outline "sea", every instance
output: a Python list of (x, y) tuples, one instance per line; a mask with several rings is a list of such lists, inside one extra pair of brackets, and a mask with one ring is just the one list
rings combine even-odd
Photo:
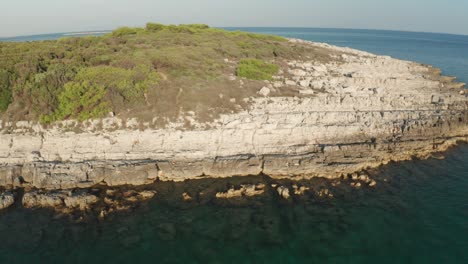
[[(48, 210), (27, 210), (17, 206), (0, 212), (0, 263), (438, 263), (468, 263), (468, 144), (463, 144), (446, 152), (443, 159), (439, 156), (426, 160), (415, 160), (389, 164), (378, 170), (378, 176), (389, 180), (373, 189), (362, 188), (327, 201), (266, 199), (239, 204), (205, 203), (186, 206), (156, 198), (128, 213), (119, 213), (110, 218), (98, 221), (77, 221), (61, 217)], [(468, 36), (430, 33), (366, 30), (298, 28), (229, 28), (227, 29), (279, 35), (353, 48), (432, 65), (441, 69), (445, 75), (454, 76), (461, 82), (468, 82)], [(78, 34), (56, 34), (0, 39), (0, 41), (30, 41), (52, 39)], [(91, 32), (90, 35), (100, 35), (106, 32)]]

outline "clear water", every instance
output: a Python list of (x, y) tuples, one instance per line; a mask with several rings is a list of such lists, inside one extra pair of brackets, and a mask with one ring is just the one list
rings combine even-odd
[[(54, 214), (46, 210), (29, 211), (18, 207), (0, 213), (0, 263), (361, 263), (468, 263), (468, 145), (462, 145), (448, 152), (444, 160), (434, 159), (391, 164), (381, 169), (378, 174), (380, 179), (389, 179), (388, 183), (371, 190), (364, 189), (347, 193), (325, 203), (312, 200), (297, 200), (290, 202), (269, 198), (260, 199), (244, 205), (219, 204), (211, 202), (193, 206), (185, 206), (158, 198), (130, 213), (117, 215), (104, 221), (78, 224), (64, 219), (57, 219)], [(271, 33), (351, 47), (434, 65), (443, 69), (445, 74), (457, 76), (461, 81), (468, 81), (468, 36), (381, 31), (305, 29), (264, 29), (252, 28), (247, 30), (266, 33)]]
[(293, 28), (228, 28), (232, 30), (239, 30), (279, 35), (287, 37), (304, 39), (319, 42), (323, 42), (338, 46), (350, 47), (382, 55), (388, 55), (396, 58), (434, 65), (442, 70), (444, 74), (458, 77), (460, 81), (468, 83), (468, 35), (458, 35), (427, 33), (391, 31), (363, 30), (319, 29)]

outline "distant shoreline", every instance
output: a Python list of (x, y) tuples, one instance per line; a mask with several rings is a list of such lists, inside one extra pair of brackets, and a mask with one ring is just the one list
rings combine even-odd
[(106, 34), (112, 31), (92, 31), (90, 32), (84, 32), (68, 33), (64, 33), (63, 36), (70, 36), (81, 35), (85, 35), (102, 34)]
[[(320, 30), (343, 30), (347, 31), (380, 32), (397, 32), (419, 34), (449, 35), (463, 37), (468, 37), (468, 35), (464, 34), (447, 33), (437, 32), (410, 31), (404, 30), (369, 29), (337, 28), (331, 28), (309, 27), (257, 27), (231, 26), (226, 27), (215, 27), (228, 30), (246, 30), (248, 31), (254, 29), (270, 29), (275, 30), (294, 29), (303, 30), (307, 29)], [(76, 36), (85, 35), (102, 34), (106, 34), (112, 32), (112, 30), (101, 30), (97, 31), (87, 31), (73, 32), (51, 33), (37, 34), (29, 35), (7, 36), (0, 36), (0, 41), (13, 41), (18, 39), (22, 39), (49, 36), (59, 36), (57, 35), (66, 36)]]

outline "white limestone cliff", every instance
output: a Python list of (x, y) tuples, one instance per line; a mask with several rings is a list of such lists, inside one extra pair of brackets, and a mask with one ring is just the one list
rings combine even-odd
[[(392, 160), (404, 160), (415, 156), (423, 157), (433, 152), (442, 151), (459, 141), (468, 141), (468, 101), (463, 89), (463, 84), (455, 83), (452, 78), (444, 77), (432, 67), (350, 49), (299, 40), (290, 40), (291, 44), (300, 43), (339, 51), (342, 55), (326, 64), (316, 64), (312, 58), (301, 61), (289, 61), (278, 76), (259, 91), (258, 97), (246, 98), (251, 105), (248, 110), (222, 116), (209, 124), (199, 124), (191, 119), (192, 128), (183, 128), (183, 122), (159, 129), (153, 129), (150, 124), (140, 124), (135, 120), (121, 120), (116, 117), (93, 121), (84, 126), (74, 121), (64, 121), (47, 128), (32, 122), (0, 123), (0, 186), (29, 186), (48, 189), (62, 189), (91, 186), (103, 182), (111, 186), (128, 184), (139, 185), (153, 182), (158, 179), (178, 181), (203, 177), (227, 177), (235, 175), (254, 175), (263, 173), (275, 177), (303, 178), (319, 176), (333, 178), (383, 164)], [(243, 82), (234, 78), (232, 82)], [(283, 91), (291, 91), (287, 96)]]

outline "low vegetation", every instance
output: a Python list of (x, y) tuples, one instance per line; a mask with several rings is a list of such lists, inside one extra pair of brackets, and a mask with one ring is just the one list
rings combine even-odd
[(239, 63), (237, 70), (237, 76), (253, 80), (273, 80), (273, 75), (277, 73), (279, 69), (277, 65), (265, 62), (261, 60), (255, 59), (242, 59)]
[(12, 92), (10, 88), (9, 73), (4, 70), (0, 70), (0, 112), (5, 111), (8, 107), (8, 106), (11, 102), (12, 96)]
[(135, 117), (147, 120), (162, 119), (176, 119), (181, 111), (187, 112), (192, 111), (199, 117), (207, 120), (220, 113), (238, 110), (243, 98), (255, 95), (258, 89), (255, 81), (240, 88), (238, 83), (229, 80), (229, 76), (236, 75), (254, 80), (270, 80), (278, 70), (278, 65), (285, 59), (299, 58), (310, 51), (303, 47), (291, 45), (282, 37), (216, 29), (203, 25), (167, 25), (148, 23), (145, 28), (119, 28), (109, 34), (98, 37), (79, 37), (65, 38), (54, 41), (47, 41), (16, 43), (0, 43), (0, 119), (9, 120), (40, 120), (45, 123), (68, 119), (85, 119), (102, 117), (112, 112), (123, 117)]

